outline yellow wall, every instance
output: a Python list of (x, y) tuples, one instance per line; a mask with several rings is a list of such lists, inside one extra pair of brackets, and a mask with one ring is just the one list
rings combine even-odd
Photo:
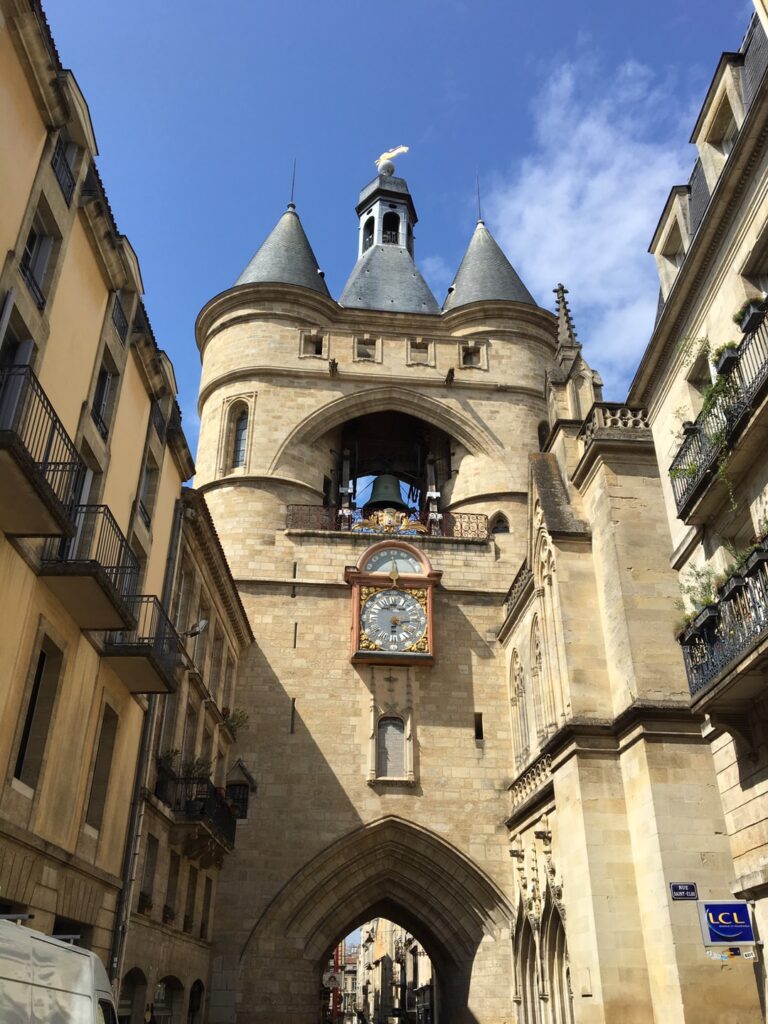
[(169, 450), (165, 448), (158, 489), (152, 521), (152, 548), (148, 564), (144, 589), (146, 593), (161, 596), (164, 578), (175, 501), (179, 496), (182, 481)]
[(46, 137), (46, 132), (11, 40), (8, 28), (0, 30), (0, 137), (3, 141), (0, 150), (0, 250), (3, 255), (16, 247), (18, 233)]
[(134, 357), (130, 353), (124, 368), (124, 377), (111, 435), (111, 459), (102, 500), (107, 504), (123, 532), (127, 535), (132, 504), (137, 492), (150, 406), (150, 400)]
[(42, 384), (69, 434), (75, 436), (84, 400), (88, 398), (108, 297), (108, 292), (92, 249), (78, 217), (74, 223), (64, 255), (61, 274), (50, 313), (50, 334), (38, 374)]

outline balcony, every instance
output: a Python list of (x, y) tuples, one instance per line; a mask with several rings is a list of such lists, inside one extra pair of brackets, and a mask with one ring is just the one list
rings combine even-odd
[(0, 371), (0, 526), (6, 534), (26, 536), (51, 536), (72, 535), (74, 528), (70, 509), (76, 489), (84, 473), (84, 466), (76, 449), (31, 368), (27, 366), (13, 366)]
[(174, 693), (177, 685), (177, 670), (184, 664), (186, 656), (181, 638), (177, 634), (159, 600), (152, 595), (140, 595), (125, 599), (136, 627), (106, 633), (103, 656), (131, 693)]
[(136, 625), (130, 606), (138, 583), (138, 563), (109, 509), (103, 505), (79, 505), (72, 508), (76, 534), (70, 538), (48, 540), (44, 546), (40, 574), (49, 588), (65, 606), (81, 628), (96, 630), (119, 629)]
[[(753, 454), (745, 449), (739, 453), (734, 450), (735, 443), (748, 425), (758, 404), (764, 397), (768, 380), (768, 323), (764, 320), (754, 331), (746, 335), (735, 351), (732, 369), (720, 373), (717, 381), (722, 381), (711, 402), (707, 403), (695, 421), (686, 428), (686, 436), (671, 465), (669, 471), (679, 519), (691, 522), (694, 507), (700, 504), (712, 482), (722, 475), (721, 468), (735, 474), (742, 463), (750, 461)], [(708, 510), (702, 510), (696, 519), (703, 518)]]
[(71, 204), (75, 183), (74, 175), (66, 156), (66, 148), (60, 137), (58, 138), (51, 162), (51, 165), (67, 205)]
[(708, 710), (716, 703), (720, 709), (731, 710), (743, 707), (765, 693), (768, 668), (768, 552), (759, 550), (748, 559), (744, 570), (730, 579), (720, 592), (728, 592), (717, 604), (707, 608), (679, 638), (682, 649), (692, 701), (697, 708)]
[(112, 309), (112, 320), (122, 344), (125, 344), (128, 332), (128, 321), (118, 295), (115, 293)]
[(341, 508), (333, 506), (287, 505), (286, 529), (306, 531), (343, 532), (367, 536), (445, 537), (462, 540), (487, 541), (489, 536), (487, 515), (475, 513), (436, 513), (382, 509), (365, 514), (365, 510)]
[[(223, 851), (234, 850), (236, 831), (236, 818), (226, 801), (207, 778), (201, 779), (177, 777), (170, 769), (164, 768), (159, 772), (154, 794), (173, 811), (177, 824), (182, 827), (177, 836), (182, 841), (186, 854), (206, 857), (205, 848), (210, 846), (210, 838), (222, 849), (213, 851), (211, 863), (215, 862)], [(198, 826), (203, 826), (204, 833), (200, 832)], [(196, 827), (191, 830), (187, 827), (191, 825)]]

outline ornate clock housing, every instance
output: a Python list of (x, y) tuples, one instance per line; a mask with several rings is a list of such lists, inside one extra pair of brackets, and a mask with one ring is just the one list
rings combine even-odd
[(377, 544), (367, 550), (354, 568), (347, 568), (344, 578), (353, 585), (352, 660), (386, 664), (431, 664), (434, 659), (432, 609), (433, 591), (442, 574), (432, 569), (426, 557), (416, 548), (402, 541), (387, 540)]

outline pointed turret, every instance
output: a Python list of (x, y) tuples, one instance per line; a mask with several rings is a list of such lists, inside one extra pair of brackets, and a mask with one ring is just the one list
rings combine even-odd
[(299, 285), (329, 296), (329, 291), (312, 249), (293, 204), (289, 203), (287, 209), (237, 280), (236, 285), (252, 283), (275, 283)]
[(390, 161), (381, 165), (380, 174), (361, 191), (356, 211), (359, 219), (358, 259), (339, 299), (341, 306), (375, 310), (418, 313), (439, 313), (439, 305), (413, 261), (413, 228), (417, 221), (416, 211), (405, 180), (393, 175), (394, 168)]
[(479, 220), (453, 283), (449, 289), (443, 308), (444, 312), (477, 301), (513, 301), (536, 305), (535, 301), (519, 277), (509, 261), (485, 225), (483, 220)]

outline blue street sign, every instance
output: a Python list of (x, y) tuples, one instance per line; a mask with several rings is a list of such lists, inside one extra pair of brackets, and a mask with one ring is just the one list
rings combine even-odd
[(670, 883), (671, 894), (672, 900), (698, 900), (698, 893), (696, 883)]
[(747, 902), (741, 901), (724, 901), (720, 902), (701, 901), (697, 903), (704, 945), (714, 946), (755, 945), (755, 939)]

